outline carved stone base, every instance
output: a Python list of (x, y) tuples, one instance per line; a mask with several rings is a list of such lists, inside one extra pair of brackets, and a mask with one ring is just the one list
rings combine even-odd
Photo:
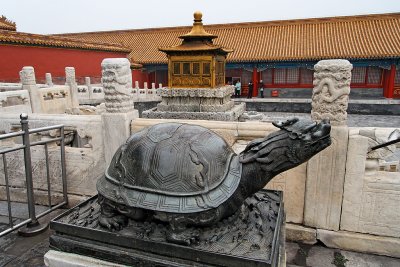
[(50, 239), (50, 247), (55, 250), (92, 257), (117, 264), (126, 264), (132, 266), (246, 266), (284, 266), (285, 253), (284, 244), (284, 214), (282, 196), (281, 192), (266, 190), (261, 190), (252, 197), (247, 199), (240, 210), (233, 216), (212, 227), (206, 228), (187, 228), (188, 233), (195, 231), (199, 233), (199, 241), (189, 246), (182, 246), (166, 242), (167, 226), (159, 222), (151, 221), (142, 222), (130, 221), (127, 227), (115, 233), (99, 226), (97, 220), (99, 213), (99, 207), (96, 196), (61, 215), (51, 222), (51, 226), (56, 232)]
[(163, 119), (180, 119), (203, 120), (227, 121), (237, 121), (239, 117), (244, 113), (245, 109), (245, 103), (239, 103), (234, 105), (231, 109), (227, 111), (213, 112), (192, 112), (188, 111), (184, 112), (160, 111), (156, 108), (142, 112), (142, 118)]
[(234, 86), (223, 86), (219, 88), (162, 88), (158, 89), (158, 94), (162, 97), (162, 101), (154, 109), (148, 110), (142, 113), (142, 117), (146, 118), (167, 119), (185, 119), (206, 120), (229, 121), (233, 121), (238, 120), (239, 116), (243, 114), (245, 110), (245, 103), (235, 104), (231, 97), (234, 91)]

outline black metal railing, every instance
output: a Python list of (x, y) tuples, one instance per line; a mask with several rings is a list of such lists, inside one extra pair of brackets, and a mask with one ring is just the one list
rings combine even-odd
[[(66, 175), (65, 156), (64, 131), (64, 125), (57, 125), (32, 129), (29, 129), (27, 114), (20, 114), (21, 131), (0, 135), (0, 141), (21, 136), (22, 138), (22, 145), (16, 145), (9, 148), (0, 149), (0, 155), (2, 155), (5, 183), (6, 195), (6, 199), (8, 207), (9, 227), (0, 233), (0, 237), (5, 235), (19, 228), (19, 234), (25, 236), (31, 236), (39, 233), (47, 229), (48, 224), (40, 224), (38, 219), (51, 212), (67, 204), (68, 204), (67, 187)], [(23, 149), (24, 153), (25, 177), (26, 185), (28, 212), (29, 218), (17, 224), (13, 223), (9, 178), (7, 166), (7, 158), (5, 154)], [(36, 215), (32, 172), (31, 155), (31, 147), (40, 145), (43, 145), (45, 154), (46, 170), (47, 177), (48, 209)], [(48, 143), (59, 142), (60, 146), (61, 160), (61, 173), (63, 197), (62, 202), (52, 206), (51, 195), (50, 173), (48, 149)], [(33, 142), (30, 141), (30, 134), (46, 132), (51, 130), (60, 130), (60, 136), (49, 139)]]

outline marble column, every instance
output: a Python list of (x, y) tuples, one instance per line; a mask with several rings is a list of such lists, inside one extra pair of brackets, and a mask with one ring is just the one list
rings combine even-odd
[(32, 111), (34, 113), (41, 113), (42, 109), (39, 88), (37, 87), (34, 69), (32, 66), (26, 66), (24, 67), (23, 67), (19, 74), (20, 74), (21, 84), (22, 82), (22, 88), (23, 90), (27, 90), (29, 92), (30, 100)]
[(132, 120), (138, 117), (138, 111), (134, 109), (132, 89), (132, 80), (129, 60), (125, 58), (110, 58), (102, 60), (102, 84), (104, 89), (105, 97), (106, 112), (102, 114), (103, 132), (104, 147), (106, 164), (110, 163), (115, 152), (127, 139), (130, 135), (130, 127)]
[(304, 224), (308, 226), (330, 230), (339, 230), (341, 211), (343, 196), (343, 190), (346, 166), (346, 158), (348, 146), (349, 131), (347, 125), (347, 112), (352, 65), (346, 60), (337, 59), (339, 60), (323, 60), (318, 62), (314, 67), (315, 71), (314, 76), (314, 86), (312, 100), (312, 107), (311, 116), (313, 120), (318, 121), (325, 119), (330, 119), (332, 126), (331, 134), (332, 142), (331, 146), (326, 149), (309, 160), (307, 166), (307, 174), (304, 217)]
[(78, 112), (77, 109), (79, 109), (78, 90), (75, 75), (75, 68), (73, 67), (67, 67), (65, 68), (66, 78), (66, 83), (64, 83), (70, 87), (71, 97), (72, 109), (75, 110), (74, 113)]

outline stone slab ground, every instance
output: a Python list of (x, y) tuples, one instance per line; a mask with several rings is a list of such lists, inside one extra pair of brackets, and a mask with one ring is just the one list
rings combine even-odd
[[(43, 256), (49, 249), (49, 238), (53, 231), (48, 229), (44, 232), (34, 237), (22, 237), (18, 235), (16, 231), (8, 234), (0, 238), (0, 267), (13, 267), (17, 266), (32, 267), (40, 267), (44, 266)], [(18, 223), (27, 218), (27, 209), (25, 204), (17, 203), (13, 203), (12, 207), (14, 212), (13, 222)], [(0, 231), (5, 230), (8, 226), (7, 206), (5, 201), (0, 201)], [(63, 209), (59, 209), (43, 217), (39, 221), (42, 223), (48, 223), (53, 218), (65, 210)], [(48, 207), (36, 206), (36, 209), (39, 213)]]
[(313, 267), (396, 267), (400, 266), (400, 258), (395, 258), (387, 257), (341, 250), (335, 249), (327, 248), (318, 244), (314, 245), (309, 245), (290, 242), (286, 242), (287, 263), (287, 267), (298, 267), (302, 266)]

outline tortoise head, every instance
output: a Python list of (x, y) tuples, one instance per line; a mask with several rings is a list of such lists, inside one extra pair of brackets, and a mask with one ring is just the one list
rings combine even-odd
[(241, 163), (257, 162), (262, 164), (261, 168), (266, 171), (276, 174), (299, 165), (327, 147), (331, 144), (330, 133), (331, 127), (328, 120), (324, 120), (319, 123), (304, 119), (293, 118), (283, 122), (275, 122), (272, 124), (280, 129), (280, 130), (269, 135), (264, 138), (257, 139), (250, 142), (242, 153)]

